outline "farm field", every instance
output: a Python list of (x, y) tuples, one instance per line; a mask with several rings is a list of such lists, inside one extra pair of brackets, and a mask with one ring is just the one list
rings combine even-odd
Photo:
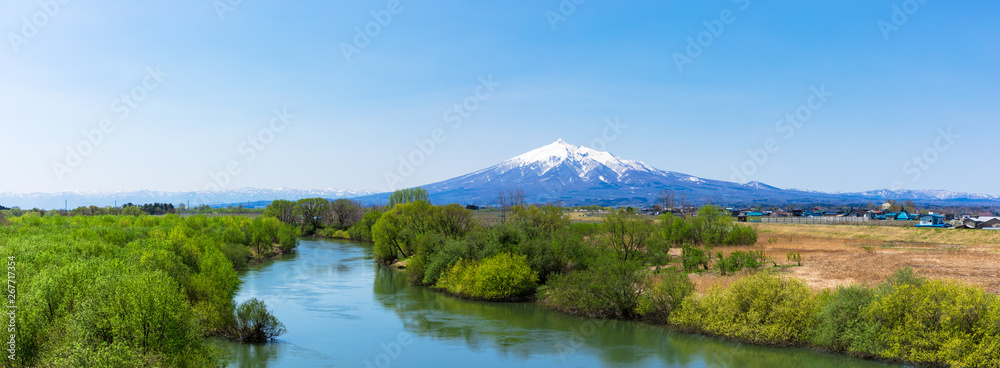
[[(802, 266), (787, 268), (788, 275), (805, 280), (815, 291), (853, 283), (874, 284), (883, 280), (898, 268), (911, 267), (919, 274), (934, 279), (953, 279), (981, 287), (991, 293), (1000, 293), (1000, 232), (953, 229), (929, 229), (883, 226), (766, 224), (758, 224), (759, 237), (756, 246), (721, 249), (726, 253), (736, 250), (764, 250), (766, 255), (780, 264), (788, 264), (786, 256), (789, 252), (798, 252), (802, 257)], [(720, 276), (716, 274), (692, 275), (701, 292), (713, 285), (727, 285), (740, 276)], [(672, 249), (672, 253), (680, 254), (678, 249)]]

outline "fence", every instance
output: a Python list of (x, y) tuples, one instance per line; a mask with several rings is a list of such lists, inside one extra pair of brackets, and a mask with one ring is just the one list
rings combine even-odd
[(874, 220), (864, 217), (845, 217), (825, 216), (823, 217), (761, 217), (761, 223), (792, 224), (815, 224), (838, 225), (854, 225), (877, 226), (893, 226), (910, 227), (916, 225), (917, 221), (876, 220)]

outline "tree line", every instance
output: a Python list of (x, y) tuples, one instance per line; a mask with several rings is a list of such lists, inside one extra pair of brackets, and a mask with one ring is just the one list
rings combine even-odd
[[(810, 346), (862, 357), (935, 365), (994, 367), (1000, 359), (1000, 300), (976, 287), (953, 282), (925, 280), (904, 268), (878, 286), (855, 285), (816, 293), (799, 280), (780, 275), (777, 261), (767, 258), (762, 251), (723, 250), (727, 247), (757, 244), (756, 228), (738, 224), (720, 208), (708, 205), (687, 216), (664, 215), (654, 219), (629, 209), (612, 210), (598, 223), (571, 223), (561, 207), (519, 204), (515, 192), (505, 222), (492, 226), (478, 225), (472, 212), (458, 205), (434, 206), (423, 200), (400, 202), (378, 214), (370, 228), (376, 260), (403, 267), (410, 282), (467, 298), (491, 301), (537, 300), (543, 306), (567, 313), (596, 318), (643, 320), (681, 330), (714, 335), (758, 344)], [(751, 271), (726, 288), (714, 288), (704, 295), (695, 294), (690, 272), (733, 273), (746, 269)], [(801, 265), (801, 255), (788, 254), (789, 266)], [(682, 248), (681, 256), (670, 256), (670, 248)]]

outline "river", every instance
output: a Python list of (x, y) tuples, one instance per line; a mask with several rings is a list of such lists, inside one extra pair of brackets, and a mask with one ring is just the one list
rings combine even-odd
[(374, 264), (370, 246), (341, 241), (303, 239), (295, 253), (254, 267), (242, 273), (243, 285), (235, 300), (240, 301), (255, 297), (264, 300), (288, 331), (275, 342), (264, 344), (242, 344), (217, 339), (212, 342), (223, 348), (232, 367), (563, 367), (799, 367), (831, 367), (856, 368), (896, 366), (801, 348), (771, 348), (735, 343), (713, 338), (672, 332), (664, 328), (635, 322), (592, 320), (563, 315), (529, 303), (491, 303), (462, 300), (421, 287), (408, 286), (403, 272)]

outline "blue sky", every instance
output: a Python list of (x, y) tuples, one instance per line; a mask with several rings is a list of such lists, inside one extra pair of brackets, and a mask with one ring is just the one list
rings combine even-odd
[[(50, 192), (68, 190), (196, 190), (214, 183), (222, 188), (259, 187), (390, 189), (387, 173), (397, 187), (428, 184), (480, 169), (561, 138), (572, 144), (590, 145), (661, 168), (714, 179), (756, 180), (780, 187), (832, 191), (857, 191), (881, 188), (942, 189), (1000, 195), (1000, 170), (994, 170), (1000, 134), (1000, 4), (990, 2), (898, 1), (700, 1), (696, 2), (543, 0), (495, 2), (435, 1), (268, 2), (256, 0), (129, 2), (52, 0), (39, 2), (6, 2), (0, 6), (0, 89), (2, 136), (0, 192)], [(415, 142), (438, 138), (422, 152)], [(400, 171), (400, 156), (412, 164)], [(608, 121), (618, 121), (618, 129), (607, 130)]]

